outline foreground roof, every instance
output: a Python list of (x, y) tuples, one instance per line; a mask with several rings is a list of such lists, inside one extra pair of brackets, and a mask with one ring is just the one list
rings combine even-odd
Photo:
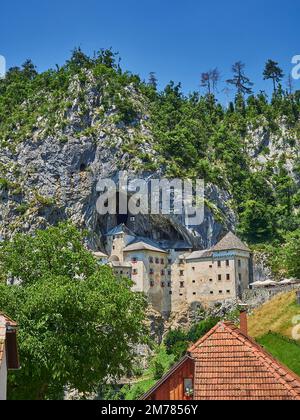
[(300, 400), (300, 378), (286, 367), (282, 365), (253, 340), (230, 322), (220, 322), (195, 344), (190, 347), (185, 357), (177, 364), (140, 399), (149, 399), (169, 380), (173, 384), (171, 377), (175, 376), (181, 365), (189, 359), (194, 362), (194, 400)]
[(276, 360), (259, 345), (231, 323), (220, 322), (212, 330), (189, 349), (189, 353), (195, 362), (194, 385), (194, 400), (217, 400), (221, 399), (228, 400), (300, 400), (300, 378)]
[(230, 232), (229, 231), (213, 248), (212, 246), (212, 251), (216, 251), (231, 250), (235, 249), (236, 250), (241, 250), (245, 251), (250, 252), (250, 251), (249, 247), (238, 238), (234, 233)]

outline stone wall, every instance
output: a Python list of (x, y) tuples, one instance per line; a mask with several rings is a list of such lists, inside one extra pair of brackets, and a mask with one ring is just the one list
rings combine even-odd
[(275, 296), (281, 293), (286, 293), (295, 290), (295, 292), (300, 289), (300, 284), (296, 284), (294, 285), (290, 285), (282, 286), (267, 288), (258, 288), (244, 291), (243, 296), (243, 301), (248, 304), (251, 309), (257, 308), (258, 307), (270, 300)]

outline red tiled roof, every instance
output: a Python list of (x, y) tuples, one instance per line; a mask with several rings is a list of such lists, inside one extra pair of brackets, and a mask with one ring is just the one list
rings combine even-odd
[(189, 349), (189, 353), (195, 361), (194, 388), (194, 400), (200, 400), (270, 400), (300, 400), (300, 378), (277, 361), (260, 346), (231, 323), (221, 322)]

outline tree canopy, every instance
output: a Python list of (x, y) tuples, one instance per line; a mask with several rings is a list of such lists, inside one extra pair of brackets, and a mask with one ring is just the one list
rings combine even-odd
[(21, 282), (17, 285), (8, 285), (4, 282), (0, 282), (0, 308), (18, 323), (18, 339), (22, 369), (9, 376), (9, 399), (35, 399), (60, 398), (66, 386), (73, 388), (83, 393), (93, 392), (109, 377), (117, 377), (130, 373), (136, 358), (134, 347), (145, 342), (146, 332), (144, 321), (146, 302), (144, 295), (131, 292), (131, 280), (124, 278), (115, 278), (109, 267), (100, 267), (80, 241), (81, 236), (73, 226), (64, 223), (46, 230), (37, 232), (35, 236), (19, 235), (10, 242), (1, 245), (0, 256), (2, 273), (7, 276), (10, 272)]

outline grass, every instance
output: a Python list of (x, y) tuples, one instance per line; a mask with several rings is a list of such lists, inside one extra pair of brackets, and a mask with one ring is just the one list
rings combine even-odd
[(292, 338), (292, 329), (293, 327), (292, 320), (294, 316), (300, 315), (300, 306), (296, 304), (296, 298), (295, 291), (284, 293), (276, 296), (270, 301), (266, 303), (259, 308), (255, 310), (248, 320), (249, 326), (249, 335), (256, 339), (267, 335), (270, 331), (279, 334), (288, 338)]
[(137, 379), (135, 383), (130, 386), (126, 385), (122, 388), (121, 392), (125, 400), (133, 400), (137, 399), (151, 388), (170, 368), (174, 363), (174, 356), (166, 354), (166, 349), (164, 345), (162, 345), (157, 347), (155, 355), (150, 364), (149, 368), (145, 371), (141, 377)]
[(264, 346), (266, 350), (270, 353), (279, 361), (286, 366), (295, 373), (300, 376), (300, 345), (296, 342), (288, 339), (275, 333), (269, 333), (257, 340), (260, 345)]

